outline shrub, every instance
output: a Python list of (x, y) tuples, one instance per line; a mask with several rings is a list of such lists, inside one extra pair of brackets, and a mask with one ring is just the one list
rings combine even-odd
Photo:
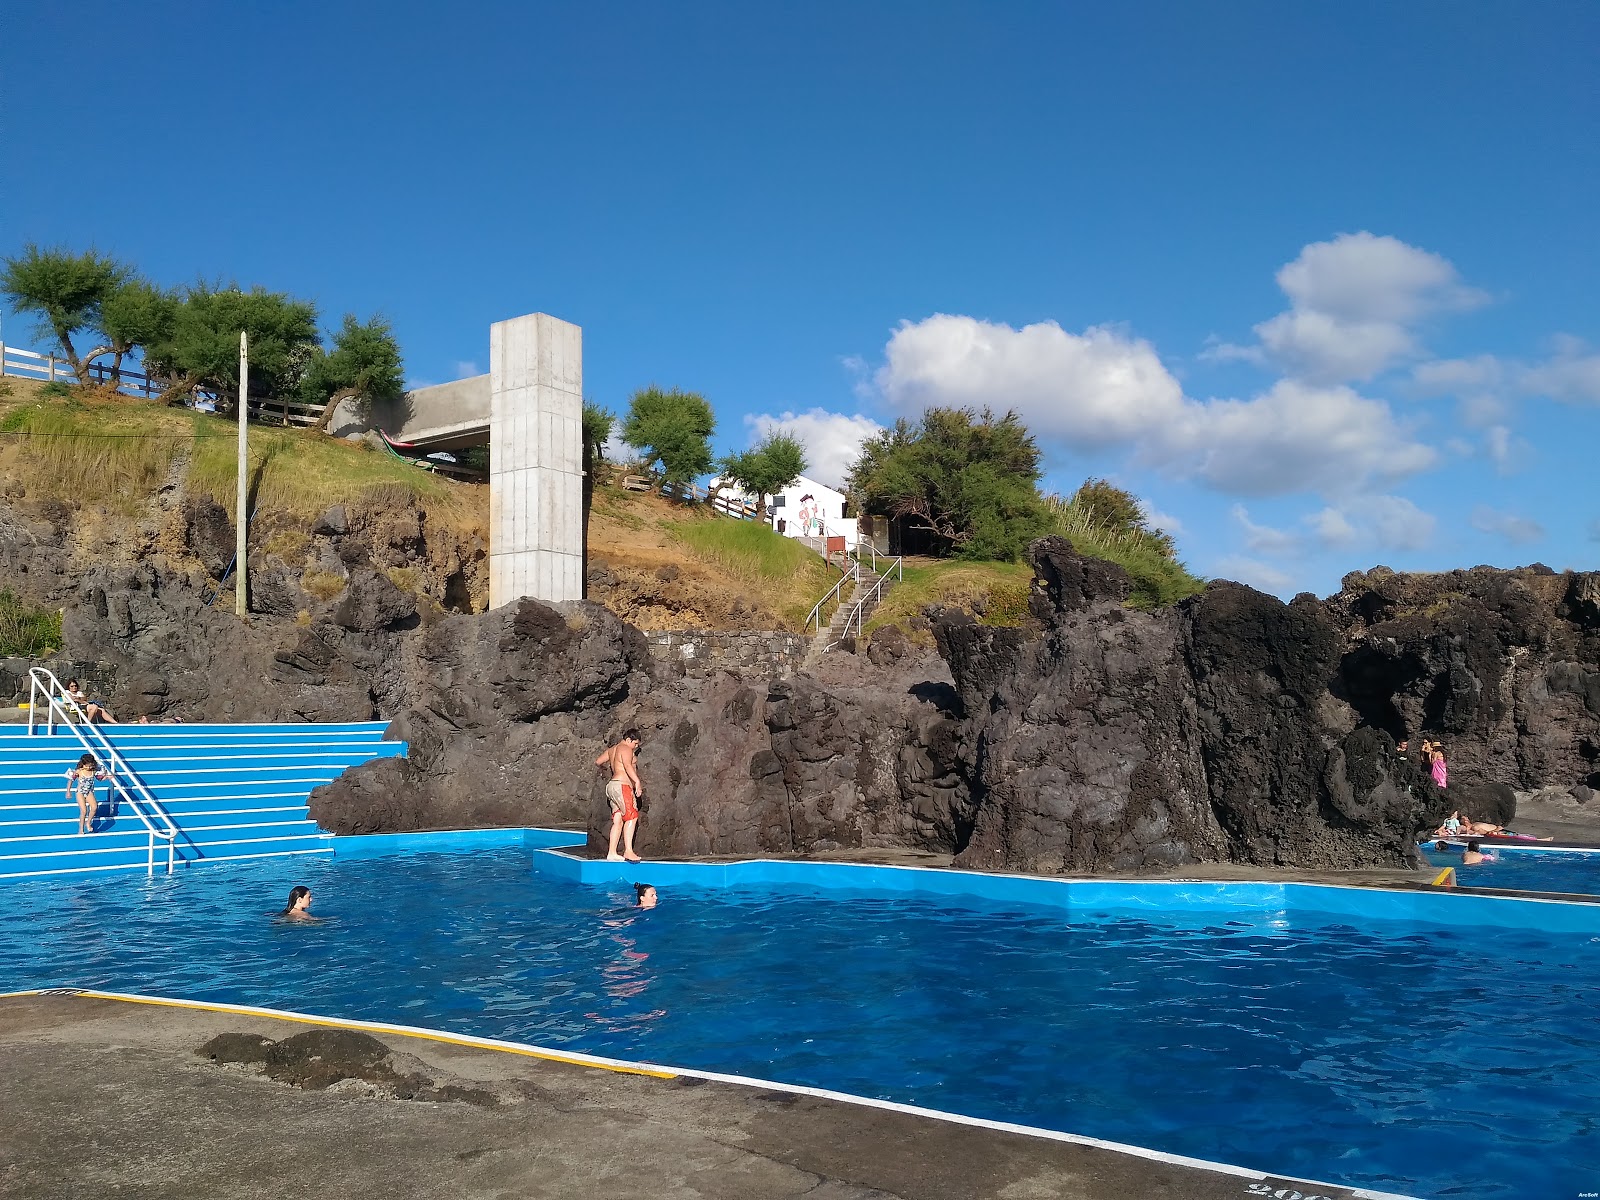
[(32, 658), (45, 656), (58, 652), (62, 646), (62, 616), (59, 611), (34, 606), (8, 590), (0, 590), (0, 656)]

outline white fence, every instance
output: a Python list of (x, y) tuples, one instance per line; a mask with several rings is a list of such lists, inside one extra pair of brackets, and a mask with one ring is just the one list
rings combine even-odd
[[(0, 377), (12, 376), (51, 382), (78, 382), (67, 360), (54, 354), (42, 354), (0, 342)], [(327, 406), (303, 403), (292, 399), (284, 400), (252, 394), (249, 401), (251, 421), (307, 427), (317, 423)], [(95, 384), (113, 387), (122, 394), (150, 398), (161, 395), (169, 385), (170, 380), (129, 369), (114, 370), (98, 358), (88, 369)], [(215, 404), (219, 396), (208, 389), (197, 389), (194, 394), (200, 405)], [(229, 394), (230, 407), (234, 397)]]

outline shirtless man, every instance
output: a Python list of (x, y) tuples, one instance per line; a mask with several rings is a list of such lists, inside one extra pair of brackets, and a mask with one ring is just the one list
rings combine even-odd
[[(597, 767), (610, 770), (611, 778), (606, 787), (606, 794), (611, 813), (611, 823), (607, 861), (642, 861), (634, 850), (633, 841), (639, 813), (637, 801), (642, 795), (642, 788), (636, 768), (636, 753), (642, 741), (637, 729), (628, 729), (618, 742), (603, 752), (595, 761)], [(618, 853), (619, 836), (623, 843), (623, 853)]]

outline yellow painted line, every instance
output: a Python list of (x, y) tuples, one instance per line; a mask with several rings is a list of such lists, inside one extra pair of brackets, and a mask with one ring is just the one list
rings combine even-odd
[(1454, 886), (1455, 882), (1455, 867), (1445, 867), (1431, 882), (1431, 886)]
[(388, 1024), (298, 1014), (257, 1007), (149, 997), (84, 989), (41, 989), (0, 994), (0, 999), (58, 993), (144, 1005), (263, 1017), (293, 1023), (395, 1035), (477, 1049), (489, 1050), (547, 1061), (662, 1079), (678, 1079), (677, 1072), (624, 1064), (591, 1057), (523, 1046), (494, 1040)]

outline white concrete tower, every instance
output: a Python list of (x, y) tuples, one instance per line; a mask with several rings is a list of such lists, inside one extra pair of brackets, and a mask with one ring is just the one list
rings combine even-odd
[(490, 478), (490, 608), (497, 608), (525, 596), (553, 602), (582, 598), (585, 566), (582, 524), (582, 328), (540, 312), (496, 323), (491, 326)]

